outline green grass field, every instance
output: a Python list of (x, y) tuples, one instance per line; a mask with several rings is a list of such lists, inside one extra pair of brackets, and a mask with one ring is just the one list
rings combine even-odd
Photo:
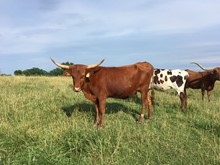
[(211, 102), (207, 102), (207, 95), (204, 102), (201, 99), (201, 94), (200, 90), (187, 89), (188, 97), (188, 106), (185, 112), (181, 112), (179, 108), (180, 104), (179, 98), (174, 91), (166, 92), (156, 92), (156, 103), (153, 113), (153, 119), (150, 121), (145, 120), (140, 124), (136, 124), (136, 120), (141, 111), (141, 103), (139, 95), (127, 100), (108, 99), (104, 127), (101, 131), (93, 127), (95, 109), (92, 103), (84, 98), (83, 94), (73, 92), (71, 78), (63, 77), (0, 77), (0, 164), (10, 164), (22, 165), (20, 164), (55, 165), (78, 164), (82, 165), (99, 164), (108, 165), (115, 164), (119, 165), (161, 164), (205, 164), (220, 164), (220, 82), (217, 83), (211, 97)]

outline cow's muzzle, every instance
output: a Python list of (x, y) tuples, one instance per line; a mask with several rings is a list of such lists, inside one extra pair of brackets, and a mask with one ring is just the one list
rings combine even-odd
[(76, 92), (80, 92), (81, 90), (81, 88), (77, 87), (75, 87), (74, 90)]

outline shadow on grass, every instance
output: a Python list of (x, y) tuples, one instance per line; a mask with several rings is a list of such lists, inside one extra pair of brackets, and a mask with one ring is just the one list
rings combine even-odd
[(195, 126), (195, 128), (204, 130), (205, 131), (210, 134), (211, 133), (212, 133), (218, 136), (219, 138), (220, 136), (220, 125), (218, 124), (212, 124), (204, 122), (199, 122), (201, 123), (196, 123)]
[[(119, 103), (106, 103), (106, 110), (105, 114), (109, 114), (116, 113), (120, 111), (124, 111), (123, 112), (131, 115), (136, 119), (138, 114), (139, 116), (141, 112), (141, 108), (140, 110), (133, 109), (129, 107)], [(95, 117), (95, 108), (94, 104), (90, 103), (76, 103), (78, 104), (64, 106), (60, 108), (66, 113), (66, 115), (69, 117), (71, 117), (73, 112), (77, 109), (77, 110), (81, 112), (90, 113), (92, 112)], [(147, 109), (146, 110), (147, 112)]]

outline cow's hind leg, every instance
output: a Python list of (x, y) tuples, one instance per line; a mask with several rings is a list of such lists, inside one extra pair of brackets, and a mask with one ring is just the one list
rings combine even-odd
[(151, 100), (148, 95), (148, 90), (147, 92), (145, 91), (146, 92), (141, 92), (142, 102), (142, 111), (137, 121), (137, 123), (141, 123), (141, 122), (144, 117), (144, 116), (146, 109), (146, 102), (148, 106), (148, 119), (151, 119), (152, 113), (152, 104)]
[(148, 111), (148, 119), (150, 120), (152, 117), (152, 110), (153, 112), (152, 108), (153, 110), (152, 105), (152, 101), (150, 96), (148, 95), (147, 99)]
[(187, 98), (186, 93), (180, 92), (180, 95), (179, 95), (181, 102), (181, 110), (184, 111), (187, 105)]

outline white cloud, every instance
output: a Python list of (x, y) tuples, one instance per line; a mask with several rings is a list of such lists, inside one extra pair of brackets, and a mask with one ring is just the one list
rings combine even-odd
[[(135, 54), (144, 52), (152, 54), (156, 52), (160, 60), (163, 56), (167, 56), (171, 58), (177, 54), (183, 55), (187, 52), (187, 57), (195, 56), (195, 61), (198, 57), (197, 54), (208, 54), (213, 57), (209, 61), (217, 59), (215, 55), (220, 51), (215, 44), (220, 43), (220, 33), (213, 34), (213, 26), (216, 32), (220, 25), (220, 0), (184, 0), (186, 1), (178, 0), (144, 0), (128, 1), (124, 0), (120, 1), (113, 0), (107, 1), (93, 0), (95, 1), (83, 0), (84, 1), (70, 0), (25, 0), (21, 2), (14, 0), (8, 0), (6, 1), (0, 1), (0, 58), (7, 55), (15, 56), (19, 54), (19, 56), (29, 56), (29, 58), (38, 54), (40, 60), (44, 59), (45, 54), (51, 54), (53, 50), (66, 52), (66, 56), (69, 56), (68, 51), (71, 54), (73, 50), (83, 56), (80, 57), (84, 60), (87, 53), (94, 55), (104, 53), (121, 55), (125, 58), (129, 53), (134, 60)], [(117, 63), (117, 58), (113, 55), (112, 59), (112, 63)], [(155, 58), (151, 58), (156, 62), (159, 63)], [(142, 59), (141, 55), (138, 59)]]

